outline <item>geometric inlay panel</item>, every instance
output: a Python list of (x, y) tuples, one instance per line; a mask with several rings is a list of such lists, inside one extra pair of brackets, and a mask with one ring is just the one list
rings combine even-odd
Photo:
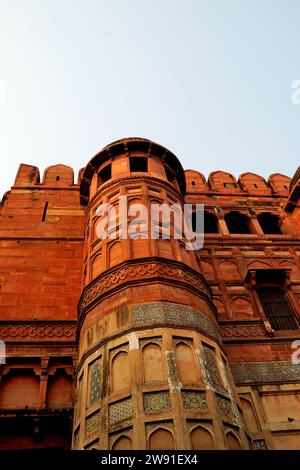
[(225, 398), (218, 395), (216, 396), (217, 406), (218, 410), (223, 414), (230, 417), (234, 418), (233, 413), (231, 400)]
[(128, 399), (125, 399), (109, 405), (109, 423), (112, 424), (116, 423), (123, 420), (130, 419), (132, 416), (132, 399), (130, 398), (126, 398)]
[(215, 355), (213, 351), (209, 347), (203, 346), (204, 358), (205, 362), (205, 366), (210, 378), (211, 384), (215, 390), (217, 390), (224, 391), (224, 386), (220, 373)]
[(100, 381), (101, 377), (100, 372), (100, 365), (98, 361), (91, 366), (90, 367), (90, 385), (89, 389), (90, 391), (89, 400), (89, 404), (90, 406), (100, 400)]
[(207, 409), (207, 403), (206, 399), (205, 392), (195, 391), (182, 391), (183, 408), (188, 409)]
[(171, 407), (171, 403), (170, 396), (169, 392), (165, 391), (161, 392), (157, 392), (149, 393), (144, 394), (144, 410), (147, 412), (156, 412), (165, 410), (169, 410)]
[(232, 374), (236, 383), (240, 384), (247, 383), (267, 383), (296, 381), (300, 381), (300, 369), (299, 365), (293, 364), (290, 362), (272, 362), (268, 362), (246, 363), (247, 362), (230, 364)]
[(100, 410), (98, 411), (86, 419), (86, 434), (90, 434), (94, 432), (99, 430), (100, 422)]
[(214, 339), (221, 345), (222, 341), (218, 330), (210, 318), (191, 307), (179, 304), (164, 302), (157, 302), (150, 304), (141, 304), (132, 306), (132, 321), (133, 325), (150, 324), (156, 323), (157, 324), (163, 323), (164, 324), (173, 324), (187, 326), (190, 328), (193, 327), (208, 335)]

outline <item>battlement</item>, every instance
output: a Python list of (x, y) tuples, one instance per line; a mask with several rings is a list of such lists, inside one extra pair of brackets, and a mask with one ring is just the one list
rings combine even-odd
[(84, 170), (80, 170), (77, 177), (77, 182), (75, 182), (74, 175), (74, 171), (71, 167), (61, 164), (54, 165), (49, 167), (45, 169), (42, 180), (40, 176), (40, 171), (38, 167), (31, 165), (21, 163), (14, 183), (14, 188), (27, 187), (32, 187), (30, 186), (40, 187), (41, 186), (49, 188), (49, 187), (54, 188), (75, 186), (79, 186), (80, 184), (82, 172)]
[(270, 175), (267, 181), (261, 176), (255, 173), (247, 172), (240, 175), (238, 179), (230, 173), (222, 171), (221, 170), (210, 173), (207, 179), (205, 177), (202, 173), (194, 170), (185, 170), (187, 193), (214, 193), (231, 194), (250, 196), (248, 194), (264, 196), (271, 196), (278, 195), (283, 197), (287, 197), (289, 193), (289, 187), (291, 182), (291, 178), (283, 174), (277, 173)]
[[(243, 195), (247, 196), (251, 194), (265, 196), (271, 196), (278, 195), (284, 198), (288, 196), (290, 187), (292, 180), (289, 176), (279, 173), (275, 173), (270, 175), (267, 180), (263, 177), (257, 174), (250, 172), (243, 173), (237, 178), (229, 172), (218, 170), (211, 172), (207, 178), (200, 171), (188, 169), (184, 171), (186, 181), (186, 193), (215, 193)], [(72, 168), (66, 165), (62, 164), (53, 165), (46, 168), (41, 179), (39, 167), (22, 163), (20, 164), (14, 184), (14, 188), (34, 187), (55, 188), (79, 187), (81, 183), (85, 168), (80, 169), (76, 179)]]

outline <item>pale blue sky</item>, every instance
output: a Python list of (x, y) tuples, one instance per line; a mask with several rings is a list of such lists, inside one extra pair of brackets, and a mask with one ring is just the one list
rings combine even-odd
[(140, 136), (155, 140), (173, 151), (180, 159), (184, 167), (196, 169), (207, 174), (219, 168), (237, 175), (246, 171), (254, 171), (266, 177), (275, 172), (281, 172), (291, 176), (299, 164), (300, 129), (300, 106), (291, 104), (292, 82), (300, 78), (300, 0), (53, 0), (0, 0), (0, 153), (1, 159), (0, 194), (11, 187), (20, 162), (37, 165), (42, 170), (48, 165), (62, 163), (72, 166), (77, 171), (99, 150), (111, 141), (127, 136)]

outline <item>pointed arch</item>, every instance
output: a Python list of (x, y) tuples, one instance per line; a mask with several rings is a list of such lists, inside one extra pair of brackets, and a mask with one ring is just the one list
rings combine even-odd
[(157, 343), (149, 342), (143, 347), (142, 352), (144, 378), (144, 383), (158, 382), (162, 382), (165, 380), (165, 376), (163, 364), (163, 359), (161, 347)]
[(193, 352), (190, 346), (183, 341), (179, 341), (175, 347), (175, 352), (176, 362), (179, 378), (182, 383), (199, 381), (199, 375), (197, 371), (195, 362)]
[(213, 436), (209, 430), (204, 427), (200, 426), (197, 426), (191, 431), (190, 435), (192, 447), (193, 450), (210, 450), (215, 448)]
[(152, 450), (175, 450), (175, 446), (173, 434), (168, 430), (164, 428), (160, 427), (150, 434), (149, 439), (149, 449)]
[(127, 450), (132, 450), (132, 442), (130, 438), (128, 436), (122, 435), (115, 441), (113, 445), (112, 450), (116, 451)]
[(113, 357), (111, 365), (112, 371), (112, 391), (115, 392), (126, 388), (130, 386), (131, 382), (130, 377), (130, 369), (128, 353), (124, 351), (120, 351)]
[(239, 440), (235, 433), (232, 431), (230, 431), (226, 433), (226, 440), (227, 446), (229, 450), (241, 450), (241, 445)]

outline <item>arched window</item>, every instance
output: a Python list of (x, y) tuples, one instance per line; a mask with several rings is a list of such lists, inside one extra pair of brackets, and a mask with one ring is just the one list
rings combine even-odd
[(282, 234), (282, 232), (280, 226), (280, 220), (279, 216), (278, 216), (269, 212), (263, 212), (257, 216), (257, 218), (264, 233), (267, 234)]
[(231, 234), (250, 234), (251, 232), (249, 228), (249, 220), (248, 216), (237, 211), (232, 211), (225, 215), (225, 219), (228, 229)]

